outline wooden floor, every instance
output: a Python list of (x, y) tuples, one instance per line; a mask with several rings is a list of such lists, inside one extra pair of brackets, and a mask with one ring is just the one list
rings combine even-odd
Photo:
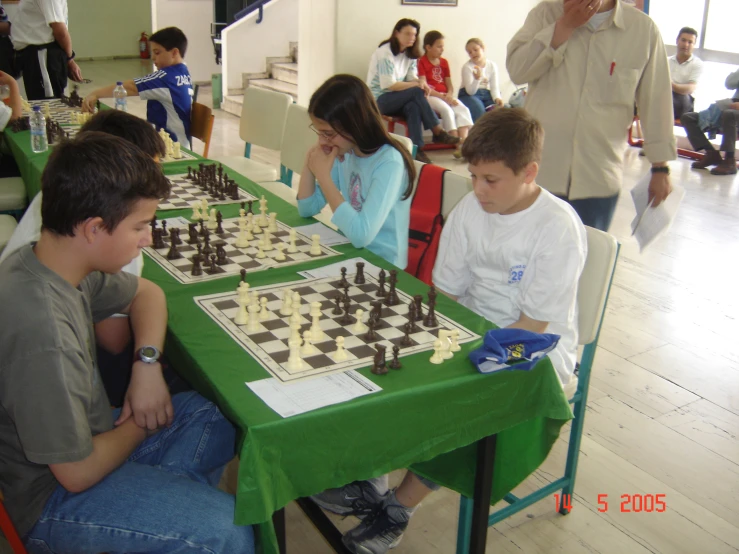
[[(739, 348), (734, 352), (733, 345), (739, 338), (739, 178), (714, 176), (704, 171), (691, 170), (689, 160), (672, 162), (673, 180), (688, 191), (672, 231), (641, 255), (629, 235), (629, 224), (634, 214), (628, 191), (648, 169), (648, 162), (627, 146), (624, 187), (611, 231), (623, 243), (594, 369), (572, 513), (564, 517), (555, 512), (554, 499), (542, 502), (488, 530), (488, 553), (720, 553), (739, 552)], [(458, 496), (443, 490), (431, 496), (414, 515), (408, 532), (394, 553), (449, 554), (455, 549)], [(291, 554), (324, 554), (331, 551), (294, 504), (287, 507), (288, 544)], [(211, 154), (243, 154), (236, 117), (217, 110)], [(138, 61), (81, 63), (82, 71), (99, 86), (146, 71)], [(558, 477), (563, 468), (567, 438), (560, 440), (543, 466), (519, 489), (520, 493)], [(620, 499), (623, 494), (665, 494), (667, 510), (663, 513), (621, 513)], [(450, 150), (429, 154), (434, 162), (466, 175), (466, 165), (453, 160)], [(253, 157), (278, 164), (277, 153), (253, 147)], [(599, 494), (608, 494), (608, 512), (598, 512)], [(132, 98), (131, 111), (143, 114), (143, 104)], [(200, 101), (209, 103), (210, 89), (202, 89)], [(355, 520), (338, 521), (343, 530), (354, 526)]]

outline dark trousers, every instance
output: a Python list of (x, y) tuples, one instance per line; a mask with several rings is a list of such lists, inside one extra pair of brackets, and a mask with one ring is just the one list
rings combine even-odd
[(694, 97), (688, 94), (679, 94), (674, 92), (672, 93), (673, 99), (674, 120), (680, 120), (683, 114), (694, 111)]
[[(727, 109), (722, 112), (721, 121), (722, 143), (720, 149), (728, 155), (734, 155), (736, 146), (738, 124), (739, 120), (739, 110)], [(709, 152), (715, 149), (708, 139), (699, 125), (699, 114), (695, 112), (692, 112), (682, 115), (681, 122), (686, 131), (689, 140), (695, 151), (705, 150)]]
[(465, 105), (470, 111), (472, 118), (474, 124), (485, 112), (487, 108), (494, 105), (494, 101), (488, 89), (479, 89), (475, 94), (471, 96), (467, 94), (467, 93), (463, 86), (458, 93), (458, 100)]
[(22, 74), (28, 100), (41, 100), (47, 98), (58, 98), (62, 96), (67, 85), (67, 55), (57, 43), (53, 42), (45, 45), (31, 45), (17, 52), (17, 60), (18, 69)]
[(409, 138), (420, 149), (424, 146), (423, 135), (423, 129), (431, 129), (439, 125), (440, 121), (430, 106), (421, 88), (414, 87), (401, 91), (393, 91), (384, 93), (376, 99), (380, 112), (384, 115), (403, 117), (407, 121)]
[(561, 196), (557, 196), (571, 205), (581, 219), (584, 225), (607, 232), (611, 224), (616, 207), (619, 194), (613, 196), (604, 198), (589, 198), (574, 200), (570, 200)]

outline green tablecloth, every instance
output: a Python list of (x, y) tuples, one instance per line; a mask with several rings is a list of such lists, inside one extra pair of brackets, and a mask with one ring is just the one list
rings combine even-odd
[[(265, 378), (270, 375), (195, 304), (192, 297), (236, 289), (238, 276), (191, 285), (180, 285), (155, 262), (147, 258), (143, 275), (160, 285), (166, 293), (169, 312), (169, 329), (166, 350), (175, 367), (201, 392), (212, 399), (242, 431), (235, 522), (239, 524), (260, 524), (263, 548), (266, 553), (277, 553), (271, 514), (293, 500), (358, 479), (364, 479), (406, 466), (471, 497), (474, 479), (476, 440), (498, 432), (492, 503), (498, 501), (543, 462), (564, 423), (571, 418), (571, 411), (548, 358), (529, 372), (505, 372), (484, 376), (476, 372), (466, 355), (481, 342), (466, 344), (452, 359), (439, 366), (428, 363), (429, 351), (402, 358), (404, 369), (376, 377), (367, 368), (359, 371), (384, 389), (378, 393), (283, 420), (245, 386), (245, 382)], [(297, 271), (358, 256), (389, 270), (393, 266), (369, 252), (346, 245), (335, 248), (343, 253), (341, 257), (249, 274), (251, 287), (301, 279)], [(295, 208), (229, 170), (242, 187), (256, 195), (264, 194), (280, 220), (295, 227), (314, 222), (299, 217)], [(437, 309), (480, 335), (494, 326), (467, 309), (440, 294)], [(402, 271), (397, 285), (408, 294), (425, 293), (429, 287)], [(159, 217), (190, 216), (187, 210), (160, 212)], [(237, 215), (238, 205), (221, 207), (225, 218)]]

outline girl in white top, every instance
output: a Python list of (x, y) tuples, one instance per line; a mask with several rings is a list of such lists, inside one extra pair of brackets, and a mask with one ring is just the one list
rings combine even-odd
[(494, 106), (503, 106), (503, 101), (500, 95), (497, 67), (495, 63), (485, 57), (485, 47), (483, 41), (478, 38), (471, 38), (466, 45), (466, 49), (470, 58), (469, 62), (465, 63), (462, 68), (462, 86), (458, 96), (460, 101), (469, 108), (474, 123), (484, 112)]
[(417, 148), (416, 160), (430, 164), (430, 160), (422, 150), (424, 145), (423, 128), (432, 130), (434, 143), (451, 144), (459, 144), (459, 137), (450, 136), (443, 128), (427, 99), (429, 87), (418, 79), (417, 70), (417, 60), (420, 56), (417, 39), (421, 27), (417, 21), (403, 18), (397, 22), (390, 38), (381, 43), (371, 58), (367, 79), (367, 83), (376, 101), (382, 115), (402, 117), (406, 121), (409, 137)]

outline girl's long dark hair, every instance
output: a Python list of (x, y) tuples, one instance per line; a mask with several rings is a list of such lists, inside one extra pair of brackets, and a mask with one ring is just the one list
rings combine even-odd
[(325, 121), (338, 133), (355, 143), (360, 152), (364, 154), (373, 154), (386, 144), (395, 148), (403, 158), (408, 176), (408, 185), (402, 196), (403, 200), (409, 198), (412, 192), (416, 173), (415, 166), (410, 154), (400, 142), (390, 136), (385, 127), (378, 107), (369, 89), (363, 81), (353, 75), (339, 74), (330, 78), (315, 91), (310, 100), (308, 109), (309, 115)]
[(417, 59), (422, 55), (419, 45), (420, 41), (420, 23), (415, 20), (407, 18), (403, 18), (398, 21), (394, 27), (390, 37), (379, 44), (379, 46), (389, 43), (393, 55), (396, 56), (400, 53), (400, 45), (398, 40), (395, 36), (395, 32), (400, 32), (405, 26), (411, 26), (415, 28), (417, 32), (416, 40), (411, 48), (405, 48), (405, 53), (408, 58)]

